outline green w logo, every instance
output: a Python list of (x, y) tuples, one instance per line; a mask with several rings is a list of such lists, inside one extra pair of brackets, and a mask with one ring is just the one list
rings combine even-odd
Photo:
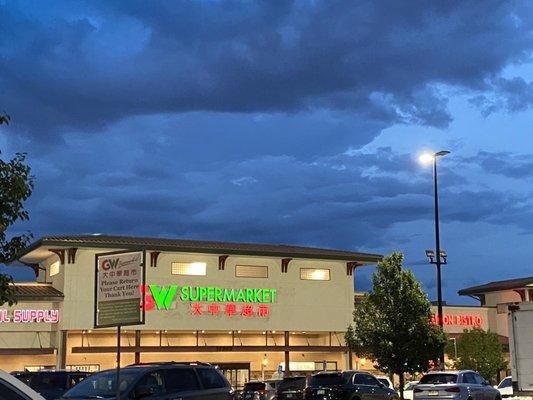
[(177, 285), (173, 285), (166, 287), (162, 287), (160, 288), (156, 285), (149, 285), (150, 291), (154, 300), (157, 309), (169, 309), (176, 294), (177, 290)]

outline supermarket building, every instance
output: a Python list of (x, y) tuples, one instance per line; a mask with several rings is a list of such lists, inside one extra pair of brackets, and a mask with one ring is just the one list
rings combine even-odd
[[(17, 305), (0, 309), (0, 365), (6, 370), (49, 368), (70, 368), (93, 371), (115, 367), (116, 338), (114, 329), (94, 329), (95, 285), (95, 254), (126, 250), (145, 252), (145, 325), (123, 327), (122, 344), (122, 365), (143, 362), (166, 361), (201, 361), (217, 364), (236, 387), (253, 378), (269, 377), (281, 369), (294, 372), (311, 372), (325, 369), (343, 369), (355, 367), (356, 358), (352, 356), (344, 342), (344, 331), (351, 320), (354, 307), (353, 272), (359, 266), (378, 263), (381, 255), (294, 246), (252, 244), (90, 235), (44, 237), (26, 249), (17, 262), (33, 267), (37, 278), (37, 283), (17, 284)], [(122, 276), (120, 282), (128, 289), (129, 276)]]

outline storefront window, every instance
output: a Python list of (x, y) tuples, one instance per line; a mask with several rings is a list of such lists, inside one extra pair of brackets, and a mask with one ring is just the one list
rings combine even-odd
[(268, 278), (268, 266), (240, 265), (236, 265), (235, 269), (235, 273), (236, 277), (262, 278)]
[(171, 273), (174, 275), (179, 275), (202, 276), (206, 276), (206, 263), (200, 262), (192, 262), (188, 263), (186, 262), (173, 262), (171, 265)]
[(300, 268), (300, 279), (305, 280), (310, 280), (329, 281), (330, 279), (330, 270), (328, 269), (305, 268), (304, 268)]

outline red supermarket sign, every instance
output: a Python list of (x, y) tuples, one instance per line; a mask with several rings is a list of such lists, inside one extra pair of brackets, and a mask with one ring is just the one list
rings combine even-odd
[[(466, 326), (481, 327), (484, 322), (484, 318), (478, 315), (472, 315), (465, 314), (461, 315), (443, 315), (443, 324), (450, 326)], [(430, 321), (434, 324), (438, 325), (439, 323), (438, 317), (435, 314)]]

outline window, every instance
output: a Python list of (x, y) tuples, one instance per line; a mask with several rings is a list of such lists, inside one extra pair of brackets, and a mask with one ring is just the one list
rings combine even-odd
[(475, 376), (473, 373), (464, 373), (463, 376), (463, 383), (476, 384), (477, 384)]
[(53, 276), (59, 274), (60, 270), (60, 263), (58, 260), (50, 265), (50, 276)]
[(201, 276), (206, 276), (206, 263), (202, 262), (193, 262), (189, 263), (185, 262), (173, 262), (171, 266), (171, 271), (172, 275), (178, 275)]
[(268, 278), (268, 266), (240, 265), (236, 265), (235, 270), (235, 276), (238, 277), (261, 278)]
[(503, 380), (498, 387), (498, 389), (509, 387), (513, 386), (512, 385), (512, 379), (508, 377)]
[(456, 383), (457, 381), (457, 375), (455, 374), (436, 373), (432, 374), (428, 374), (424, 376), (420, 379), (420, 384), (445, 384)]
[(165, 389), (161, 373), (156, 371), (147, 374), (140, 380), (136, 386), (136, 390), (140, 390), (145, 393), (149, 393), (154, 396), (163, 394), (165, 393)]
[(0, 380), (0, 399), (5, 400), (27, 400), (28, 398), (20, 393), (16, 389), (6, 382), (2, 380)]
[(198, 379), (193, 369), (187, 368), (175, 368), (171, 369), (165, 370), (165, 377), (167, 392), (171, 393), (176, 392), (198, 390), (200, 389)]
[(207, 389), (223, 388), (228, 387), (223, 377), (215, 369), (205, 368), (198, 368), (197, 371), (199, 375), (204, 388)]
[(308, 280), (329, 281), (330, 279), (330, 270), (328, 269), (305, 268), (304, 268), (300, 268), (300, 279), (304, 280)]

